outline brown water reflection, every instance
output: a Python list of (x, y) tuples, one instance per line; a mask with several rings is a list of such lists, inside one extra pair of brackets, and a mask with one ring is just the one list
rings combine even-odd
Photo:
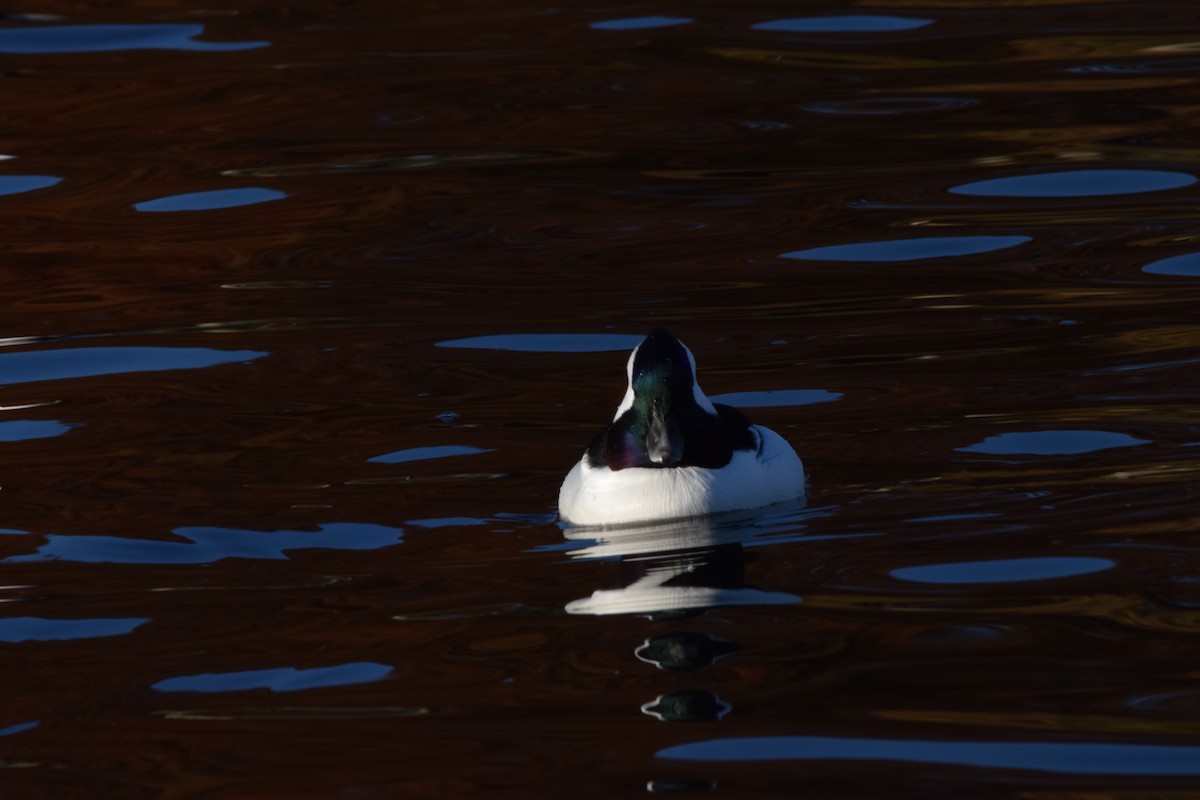
[[(1190, 3), (725, 4), (666, 7), (451, 3), (398, 6), (373, 3), (48, 5), (0, 24), (6, 135), (0, 146), (0, 308), (0, 653), (7, 700), (0, 718), (0, 792), (22, 797), (624, 796), (653, 789), (770, 797), (1187, 797), (1200, 783), (1200, 742), (1197, 391), (1196, 9)], [(810, 474), (809, 507), (629, 533), (563, 531), (553, 523), (558, 482), (620, 396), (626, 341), (666, 323), (697, 353), (709, 392), (731, 395), (798, 448)]]

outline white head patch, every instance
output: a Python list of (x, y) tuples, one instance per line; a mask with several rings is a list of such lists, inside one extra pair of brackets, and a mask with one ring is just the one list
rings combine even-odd
[(693, 381), (692, 385), (695, 402), (705, 411), (709, 414), (715, 416), (717, 415), (716, 409), (711, 402), (699, 387), (696, 360), (692, 352), (687, 346), (680, 342), (689, 360), (692, 371)]
[(636, 355), (641, 346), (640, 342), (633, 350), (628, 358), (626, 370), (627, 374), (627, 389), (623, 398), (616, 411), (614, 418), (614, 422), (633, 406), (634, 398), (634, 393), (632, 384), (633, 376), (633, 366)]

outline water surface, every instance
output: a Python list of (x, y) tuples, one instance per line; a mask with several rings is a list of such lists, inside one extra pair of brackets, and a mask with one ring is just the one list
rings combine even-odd
[[(10, 13), (0, 26), (6, 118), (0, 196), (5, 248), (0, 277), (0, 645), (6, 702), (0, 717), (2, 792), (24, 798), (623, 797), (658, 792), (737, 797), (1184, 798), (1200, 781), (1196, 487), (1200, 472), (1196, 308), (1196, 8), (1188, 2), (746, 6), (327, 3), (200, 5), (169, 1), (113, 7), (79, 3)], [(704, 390), (791, 440), (806, 461), (809, 504), (728, 518), (596, 532), (557, 526), (557, 486), (624, 395), (628, 352), (655, 325), (669, 326), (696, 353)]]

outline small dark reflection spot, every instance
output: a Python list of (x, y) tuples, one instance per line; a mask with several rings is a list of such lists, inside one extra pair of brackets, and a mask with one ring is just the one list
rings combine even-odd
[(660, 696), (653, 701), (642, 706), (642, 712), (663, 721), (674, 722), (706, 722), (720, 720), (733, 708), (716, 695), (702, 690), (684, 690)]
[(709, 666), (718, 659), (739, 649), (735, 643), (713, 637), (707, 634), (691, 632), (681, 632), (650, 638), (635, 650), (636, 657), (661, 669), (680, 671), (690, 671)]
[(694, 780), (680, 779), (678, 780), (652, 780), (647, 783), (646, 790), (651, 793), (660, 792), (691, 792), (716, 790), (717, 782), (705, 780)]

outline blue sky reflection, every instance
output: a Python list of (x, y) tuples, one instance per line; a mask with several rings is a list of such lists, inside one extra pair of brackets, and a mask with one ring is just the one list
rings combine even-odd
[(12, 556), (3, 560), (10, 563), (53, 560), (82, 563), (159, 564), (207, 564), (230, 558), (286, 560), (290, 551), (317, 548), (352, 551), (381, 549), (402, 542), (403, 529), (374, 524), (341, 522), (322, 525), (315, 531), (295, 531), (291, 530), (261, 531), (200, 527), (175, 528), (176, 541), (151, 540), (109, 536), (50, 534), (34, 554)]
[(1114, 567), (1115, 563), (1109, 559), (1090, 557), (1031, 557), (1023, 558), (934, 564), (913, 566), (895, 569), (890, 574), (898, 580), (931, 584), (951, 585), (1025, 582), (1070, 577), (1103, 571)]
[(125, 373), (201, 368), (224, 364), (246, 362), (265, 356), (268, 352), (251, 350), (220, 350), (207, 348), (145, 347), (96, 347), (31, 350), (0, 354), (0, 386), (5, 385)]
[(167, 196), (134, 204), (135, 209), (142, 212), (170, 212), (211, 210), (229, 208), (262, 203), (285, 198), (287, 194), (279, 190), (257, 187), (246, 187), (196, 192)]
[(842, 398), (842, 393), (819, 389), (799, 389), (797, 390), (774, 390), (735, 392), (709, 396), (712, 401), (737, 407), (748, 408), (783, 407), (808, 405), (834, 401)]
[(93, 24), (71, 25), (36, 25), (0, 29), (0, 53), (30, 54), (104, 52), (147, 49), (163, 49), (205, 51), (227, 51), (253, 49), (269, 46), (267, 41), (228, 42), (195, 41), (204, 31), (204, 25), (191, 23), (185, 24)]
[(1095, 430), (1068, 429), (1033, 431), (1009, 432), (994, 435), (967, 447), (957, 448), (957, 452), (978, 453), (996, 455), (1074, 455), (1114, 448), (1148, 444), (1149, 440), (1140, 439), (1124, 433)]
[(289, 667), (237, 672), (197, 674), (166, 679), (152, 685), (153, 690), (164, 692), (203, 692), (208, 693), (265, 689), (275, 692), (285, 692), (373, 682), (383, 679), (393, 671), (393, 667), (375, 662), (355, 662), (330, 667), (301, 669)]
[(998, 236), (981, 235), (977, 236), (928, 237), (853, 243), (820, 247), (784, 252), (779, 257), (796, 260), (852, 261), (875, 262), (897, 262), (977, 254), (1009, 248), (1031, 241), (1031, 237), (1018, 235)]
[(70, 430), (73, 426), (52, 420), (9, 420), (0, 422), (0, 442), (13, 442), (55, 437), (65, 433)]
[(491, 450), (467, 445), (444, 445), (413, 448), (387, 453), (367, 460), (373, 463), (401, 463), (491, 452)]
[(974, 196), (1015, 197), (1092, 197), (1160, 191), (1190, 186), (1198, 181), (1194, 175), (1175, 171), (1140, 169), (1083, 169), (1041, 173), (983, 180), (952, 187), (949, 191), (955, 194)]
[(752, 30), (778, 32), (837, 33), (897, 32), (917, 29), (932, 24), (935, 20), (926, 18), (862, 14), (864, 15), (821, 16), (780, 19), (754, 24)]
[(1189, 277), (1200, 277), (1200, 253), (1189, 253), (1154, 261), (1143, 266), (1141, 270), (1145, 273)]
[(1091, 742), (1036, 741), (949, 741), (806, 736), (776, 736), (714, 739), (665, 748), (655, 754), (660, 759), (714, 762), (799, 761), (886, 761), (1031, 771), (1073, 775), (1138, 776), (1200, 776), (1200, 746)]
[(52, 619), (37, 617), (0, 618), (0, 642), (48, 641), (104, 637), (128, 634), (145, 623), (149, 622), (151, 618), (102, 618), (80, 619)]
[(693, 19), (689, 18), (662, 16), (644, 16), (640, 17), (622, 18), (599, 21), (590, 23), (589, 28), (600, 30), (636, 30), (669, 27), (693, 23)]
[(61, 177), (46, 175), (0, 175), (0, 196), (21, 193), (50, 187), (56, 185), (62, 181)]
[(437, 343), (438, 347), (477, 349), (492, 349), (509, 351), (558, 353), (567, 352), (601, 352), (631, 350), (645, 339), (644, 335), (602, 333), (596, 334), (529, 333), (488, 335), (441, 341)]

